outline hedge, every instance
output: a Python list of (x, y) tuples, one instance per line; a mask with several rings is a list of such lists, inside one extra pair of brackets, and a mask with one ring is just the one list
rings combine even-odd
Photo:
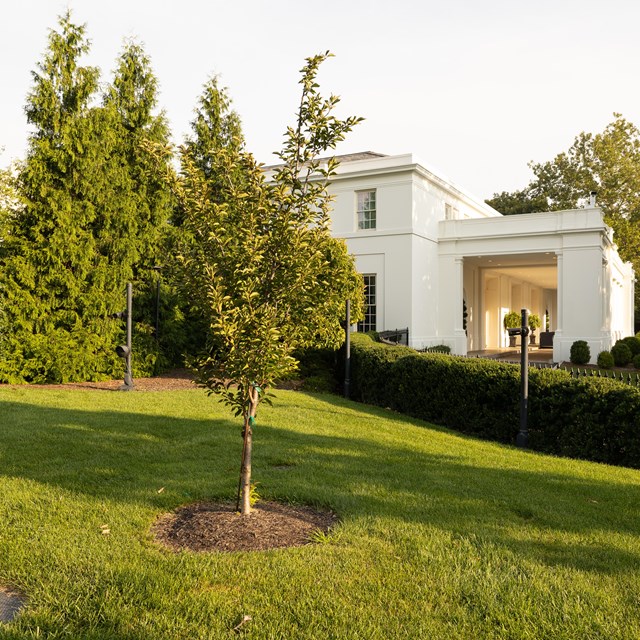
[[(519, 366), (482, 359), (473, 359), (417, 352), (407, 347), (393, 347), (376, 343), (370, 337), (356, 334), (352, 337), (351, 370), (351, 397), (356, 400), (385, 407), (468, 434), (505, 443), (514, 443), (519, 428), (520, 378)], [(605, 379), (590, 378), (574, 379), (565, 370), (531, 369), (529, 373), (529, 448), (548, 453), (640, 468), (640, 390)]]

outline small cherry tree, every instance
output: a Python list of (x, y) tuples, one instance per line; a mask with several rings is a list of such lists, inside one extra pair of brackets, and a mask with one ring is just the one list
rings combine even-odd
[(320, 65), (330, 53), (308, 58), (301, 72), (302, 95), (295, 126), (286, 131), (284, 148), (278, 155), (282, 162), (267, 182), (260, 166), (241, 144), (211, 144), (205, 172), (201, 160), (203, 149), (188, 144), (181, 149), (181, 174), (173, 181), (181, 211), (181, 239), (177, 259), (183, 287), (209, 326), (207, 350), (194, 364), (199, 384), (220, 397), (243, 421), (243, 448), (238, 498), (243, 516), (250, 513), (252, 438), (259, 402), (270, 402), (269, 388), (298, 368), (293, 353), (299, 348), (323, 346), (336, 348), (343, 342), (345, 301), (351, 298), (356, 319), (362, 315), (363, 285), (344, 241), (330, 237), (330, 197), (326, 187), (338, 164), (334, 158), (320, 161), (320, 155), (335, 147), (361, 118), (338, 119), (332, 113), (338, 97), (321, 98), (315, 78)]

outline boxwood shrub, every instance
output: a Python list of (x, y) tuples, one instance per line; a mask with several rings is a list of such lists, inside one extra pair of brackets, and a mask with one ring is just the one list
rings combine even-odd
[(619, 341), (626, 344), (631, 352), (633, 358), (634, 357), (640, 354), (640, 339), (635, 336), (628, 336)]
[(609, 369), (613, 368), (614, 364), (614, 359), (612, 355), (609, 351), (603, 351), (598, 354), (597, 363), (598, 367), (605, 369)]
[(583, 340), (576, 340), (572, 345), (570, 349), (570, 361), (574, 364), (580, 365), (581, 364), (587, 364), (590, 359), (590, 350), (589, 346), (587, 342)]
[(619, 367), (623, 367), (627, 365), (632, 359), (632, 355), (631, 351), (627, 345), (623, 342), (619, 340), (614, 345), (611, 350), (611, 354), (614, 359), (615, 365)]
[[(393, 347), (376, 343), (366, 336), (355, 334), (352, 339), (352, 360), (351, 393), (353, 399), (385, 407), (469, 434), (506, 443), (514, 443), (519, 427), (520, 377), (519, 366), (482, 359), (465, 358), (417, 352), (407, 347)], [(573, 379), (565, 370), (531, 369), (529, 373), (529, 443), (531, 448), (545, 452), (640, 468), (640, 390), (607, 379), (591, 378)]]

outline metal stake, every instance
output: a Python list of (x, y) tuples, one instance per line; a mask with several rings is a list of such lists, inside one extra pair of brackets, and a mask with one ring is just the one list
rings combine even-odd
[(527, 309), (521, 309), (521, 329), (520, 333), (521, 337), (521, 392), (520, 415), (520, 429), (517, 435), (516, 443), (518, 447), (525, 448), (528, 446), (528, 428), (527, 423), (528, 401), (528, 347), (527, 343), (529, 330), (528, 327), (528, 313)]

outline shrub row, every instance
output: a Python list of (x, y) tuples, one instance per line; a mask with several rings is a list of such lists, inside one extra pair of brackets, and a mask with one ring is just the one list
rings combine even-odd
[[(355, 335), (352, 340), (351, 394), (353, 399), (385, 407), (472, 435), (505, 443), (514, 443), (519, 427), (520, 378), (518, 366), (490, 361), (420, 353), (406, 347), (391, 347), (376, 343), (367, 336)], [(567, 371), (531, 369), (529, 373), (529, 444), (531, 448), (548, 453), (640, 468), (640, 391), (606, 379), (572, 379)]]
[(631, 362), (635, 368), (640, 369), (640, 339), (636, 336), (630, 336), (617, 341), (610, 351), (603, 351), (598, 356), (597, 362), (599, 367), (604, 368), (610, 368), (614, 366), (621, 367), (625, 367)]

